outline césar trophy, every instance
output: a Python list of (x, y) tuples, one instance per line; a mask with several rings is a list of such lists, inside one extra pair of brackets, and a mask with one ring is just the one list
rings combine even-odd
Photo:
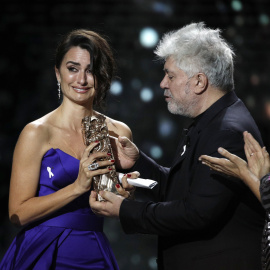
[[(107, 125), (105, 121), (106, 117), (101, 114), (97, 116), (87, 116), (82, 119), (82, 133), (84, 142), (87, 147), (91, 142), (99, 141), (100, 143), (92, 151), (92, 153), (99, 151), (106, 152), (110, 153), (112, 155), (98, 160), (105, 160), (114, 159), (114, 158), (109, 138), (109, 134)], [(99, 201), (104, 201), (104, 199), (98, 194), (100, 190), (110, 191), (118, 195), (118, 193), (115, 187), (116, 184), (120, 184), (114, 165), (111, 165), (112, 170), (108, 173), (102, 175), (98, 175), (93, 177), (93, 189), (97, 192)]]

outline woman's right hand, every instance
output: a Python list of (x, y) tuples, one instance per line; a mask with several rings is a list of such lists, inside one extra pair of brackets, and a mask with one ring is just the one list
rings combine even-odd
[[(94, 142), (85, 148), (85, 149), (79, 165), (79, 171), (78, 176), (74, 184), (75, 189), (78, 194), (82, 194), (90, 190), (92, 182), (93, 177), (99, 175), (107, 173), (113, 168), (109, 167), (114, 164), (114, 160), (109, 159), (109, 160), (100, 161), (101, 157), (106, 159), (111, 155), (105, 152), (99, 152), (91, 153), (94, 147), (95, 147), (100, 143), (98, 142)], [(89, 170), (89, 165), (94, 164), (92, 163), (96, 163), (98, 164), (98, 168), (94, 170)]]

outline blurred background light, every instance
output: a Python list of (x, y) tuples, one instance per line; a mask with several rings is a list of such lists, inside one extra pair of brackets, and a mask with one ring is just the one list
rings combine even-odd
[(252, 74), (250, 78), (250, 81), (252, 85), (256, 86), (260, 84), (260, 79), (258, 75), (256, 74)]
[(148, 261), (148, 266), (149, 264), (150, 269), (157, 269), (156, 258), (155, 257), (151, 257)]
[(141, 30), (139, 39), (142, 46), (148, 48), (153, 48), (157, 43), (159, 39), (159, 36), (156, 30), (150, 27), (146, 27)]
[(150, 149), (150, 154), (152, 158), (157, 159), (161, 158), (163, 154), (163, 152), (160, 146), (154, 145), (156, 146), (152, 146)]
[(154, 2), (153, 5), (153, 10), (158, 13), (161, 13), (165, 15), (171, 15), (173, 12), (173, 8), (169, 4), (160, 2)]
[(231, 6), (234, 11), (241, 11), (242, 9), (242, 5), (241, 1), (237, 0), (233, 0), (231, 3)]
[(116, 81), (112, 81), (110, 91), (111, 94), (116, 95), (120, 95), (122, 93), (123, 89), (122, 83), (121, 82), (114, 80)]
[(153, 90), (150, 88), (146, 87), (142, 89), (140, 93), (140, 97), (142, 101), (146, 102), (150, 102), (153, 98)]
[(259, 22), (263, 25), (268, 25), (269, 23), (269, 16), (265, 14), (261, 14), (259, 17)]
[(245, 104), (250, 108), (254, 108), (256, 104), (256, 102), (254, 96), (248, 95), (245, 99)]
[(160, 121), (158, 129), (159, 129), (159, 132), (162, 137), (166, 137), (170, 135), (171, 134), (172, 134), (174, 127), (174, 125), (172, 121), (168, 119), (164, 119)]

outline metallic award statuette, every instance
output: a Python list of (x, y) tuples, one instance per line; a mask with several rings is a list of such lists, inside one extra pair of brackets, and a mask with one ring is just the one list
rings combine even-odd
[[(97, 116), (87, 116), (82, 119), (82, 133), (85, 145), (88, 146), (92, 142), (98, 141), (100, 142), (92, 151), (93, 153), (98, 151), (107, 152), (112, 155), (105, 158), (99, 160), (105, 160), (114, 159), (114, 158), (109, 138), (109, 134), (107, 125), (105, 121), (105, 116), (101, 115)], [(109, 191), (118, 194), (115, 185), (120, 183), (114, 165), (110, 166), (112, 170), (108, 173), (102, 175), (94, 176), (93, 179), (93, 185), (94, 189), (97, 193), (101, 190)], [(98, 194), (98, 201), (104, 201), (104, 199)]]

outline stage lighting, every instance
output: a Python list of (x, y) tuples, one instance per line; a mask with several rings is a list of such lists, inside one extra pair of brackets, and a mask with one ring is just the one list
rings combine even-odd
[(262, 25), (266, 25), (269, 24), (269, 16), (265, 14), (261, 14), (259, 17), (259, 21)]
[(160, 123), (159, 124), (159, 132), (162, 137), (166, 137), (172, 134), (172, 130), (174, 129), (173, 122), (171, 120), (165, 119), (163, 121), (162, 119)]
[(241, 11), (242, 9), (242, 5), (241, 1), (235, 0), (231, 2), (231, 6), (233, 10), (237, 11)]
[(149, 268), (154, 270), (157, 269), (156, 257), (151, 257), (150, 259), (149, 257), (148, 264), (149, 267), (151, 267)]
[(143, 100), (141, 101), (147, 102), (151, 101), (153, 98), (153, 93), (152, 89), (146, 87), (142, 89), (140, 93), (140, 98)]
[(140, 33), (140, 41), (141, 45), (147, 48), (151, 48), (155, 46), (157, 43), (159, 39), (159, 38), (158, 34), (156, 30), (150, 27), (145, 27), (147, 28), (142, 29)]
[(166, 15), (172, 15), (173, 11), (172, 7), (168, 4), (160, 2), (156, 2), (152, 4), (154, 5), (152, 6), (154, 11), (158, 13), (160, 13)]
[(110, 92), (111, 93), (114, 95), (119, 95), (121, 94), (123, 89), (122, 84), (121, 82), (117, 81), (112, 81), (111, 85)]
[(245, 104), (246, 104), (248, 108), (252, 109), (255, 108), (256, 104), (256, 101), (254, 97), (255, 96), (249, 95), (245, 98)]
[(163, 154), (163, 152), (161, 148), (162, 147), (160, 147), (156, 145), (154, 147), (153, 145), (150, 149), (150, 154), (152, 158), (157, 159), (161, 158)]

